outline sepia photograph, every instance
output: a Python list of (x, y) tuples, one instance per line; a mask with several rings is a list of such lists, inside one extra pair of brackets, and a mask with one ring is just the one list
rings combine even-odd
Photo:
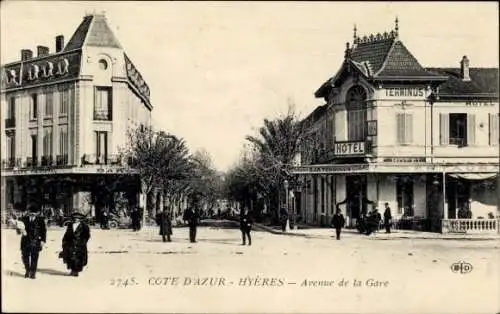
[(1, 312), (6, 313), (455, 313), (500, 313), (500, 235), (499, 2), (149, 1), (6, 1), (0, 3)]

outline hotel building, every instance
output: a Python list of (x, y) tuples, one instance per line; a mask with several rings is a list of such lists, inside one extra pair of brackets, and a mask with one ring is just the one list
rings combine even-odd
[(119, 193), (131, 204), (137, 203), (140, 190), (140, 184), (137, 176), (123, 170), (124, 161), (119, 158), (119, 149), (127, 143), (127, 128), (140, 123), (150, 125), (152, 107), (149, 87), (120, 44), (109, 27), (105, 16), (101, 14), (86, 15), (66, 45), (62, 35), (55, 37), (55, 52), (51, 54), (46, 46), (37, 46), (36, 56), (29, 48), (21, 50), (21, 60), (3, 65), (1, 69), (1, 183), (1, 208), (4, 215), (6, 208), (23, 209), (30, 201), (55, 208), (62, 208), (68, 214), (75, 209), (87, 212), (91, 203), (95, 206), (96, 216), (104, 206), (112, 207)]
[(301, 183), (296, 199), (297, 212), (306, 224), (327, 225), (338, 206), (347, 218), (348, 225), (355, 226), (357, 220), (375, 205), (382, 214), (387, 201), (396, 220), (404, 216), (420, 221), (419, 229), (446, 232), (498, 232), (498, 220), (489, 218), (498, 216), (499, 192), (499, 119), (498, 68), (474, 68), (469, 65), (474, 62), (466, 56), (456, 56), (457, 68), (424, 68), (399, 39), (397, 20), (395, 29), (389, 33), (358, 37), (355, 28), (353, 44), (347, 43), (344, 60), (339, 70), (316, 91), (315, 96), (326, 101), (304, 120), (310, 137), (304, 144), (301, 165), (294, 168), (293, 173), (299, 176)]

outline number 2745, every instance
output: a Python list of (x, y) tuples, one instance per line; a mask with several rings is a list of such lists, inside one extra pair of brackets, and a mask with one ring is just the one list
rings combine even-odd
[(136, 277), (132, 277), (128, 278), (120, 278), (112, 279), (110, 280), (110, 284), (111, 286), (122, 287), (133, 286), (138, 284), (138, 283), (135, 278)]

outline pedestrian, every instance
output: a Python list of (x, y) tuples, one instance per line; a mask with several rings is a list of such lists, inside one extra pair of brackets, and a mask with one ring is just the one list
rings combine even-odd
[(336, 212), (333, 216), (332, 218), (332, 222), (331, 222), (336, 231), (336, 239), (339, 240), (340, 240), (341, 230), (345, 225), (345, 221), (344, 217), (341, 212), (340, 208), (337, 207)]
[(83, 267), (87, 265), (88, 261), (88, 255), (87, 244), (90, 238), (90, 229), (85, 220), (85, 216), (80, 213), (76, 212), (72, 214), (72, 223), (68, 224), (67, 228), (62, 240), (62, 251), (60, 255), (70, 272), (70, 276), (75, 276), (76, 278), (83, 269)]
[(183, 220), (188, 223), (189, 228), (189, 232), (190, 242), (192, 243), (196, 243), (196, 237), (198, 221), (198, 215), (197, 210), (195, 206), (186, 209), (183, 216)]
[(39, 255), (46, 241), (47, 231), (46, 225), (43, 216), (38, 215), (39, 209), (37, 205), (30, 205), (28, 208), (28, 214), (20, 218), (20, 220), (17, 225), (18, 233), (22, 234), (20, 243), (22, 259), (25, 269), (25, 278), (35, 279), (37, 268)]
[(389, 206), (389, 203), (386, 202), (385, 204), (384, 219), (384, 224), (386, 231), (386, 233), (391, 233), (390, 228), (391, 228), (392, 220), (391, 210)]
[(102, 210), (101, 221), (101, 229), (109, 229), (109, 214), (107, 208), (103, 208)]
[(57, 210), (57, 217), (58, 225), (61, 227), (63, 227), (64, 223), (64, 213), (61, 207), (60, 206)]
[(171, 242), (172, 228), (171, 216), (169, 211), (165, 211), (165, 209), (156, 214), (156, 222), (159, 226), (159, 233), (162, 237), (162, 241), (165, 242)]
[(132, 210), (130, 215), (132, 226), (133, 231), (139, 231), (140, 229), (140, 214), (139, 210), (135, 205)]
[(246, 239), (248, 236), (248, 245), (251, 246), (251, 234), (250, 236), (253, 221), (252, 220), (247, 208), (244, 208), (240, 216), (240, 229), (242, 233), (242, 245), (246, 245)]
[(288, 217), (288, 212), (286, 208), (284, 207), (282, 207), (280, 211), (280, 223), (282, 231), (283, 232), (287, 231), (286, 230), (286, 228)]
[(381, 219), (381, 216), (376, 206), (374, 206), (372, 211), (369, 214), (366, 220), (367, 220), (367, 228), (366, 235), (369, 235), (373, 233), (375, 234), (379, 227)]

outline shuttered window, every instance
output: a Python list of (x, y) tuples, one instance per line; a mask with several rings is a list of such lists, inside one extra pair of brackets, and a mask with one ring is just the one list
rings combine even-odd
[(43, 130), (44, 133), (43, 138), (43, 155), (44, 157), (48, 157), (52, 155), (52, 142), (53, 144), (52, 137), (52, 127), (44, 127)]
[(449, 123), (449, 114), (444, 113), (440, 113), (440, 145), (449, 145), (449, 128), (450, 130)]
[(53, 94), (52, 92), (48, 92), (46, 95), (45, 104), (45, 108), (44, 112), (46, 117), (51, 117), (53, 114)]
[(500, 141), (499, 136), (499, 114), (497, 113), (495, 114), (489, 114), (489, 145), (494, 146), (498, 146)]
[(476, 118), (475, 114), (469, 114), (468, 113), (466, 122), (467, 128), (467, 140), (466, 145), (469, 146), (473, 145), (472, 146), (476, 144)]
[(396, 115), (397, 135), (397, 143), (400, 144), (411, 144), (413, 141), (413, 115), (410, 113), (399, 113)]

